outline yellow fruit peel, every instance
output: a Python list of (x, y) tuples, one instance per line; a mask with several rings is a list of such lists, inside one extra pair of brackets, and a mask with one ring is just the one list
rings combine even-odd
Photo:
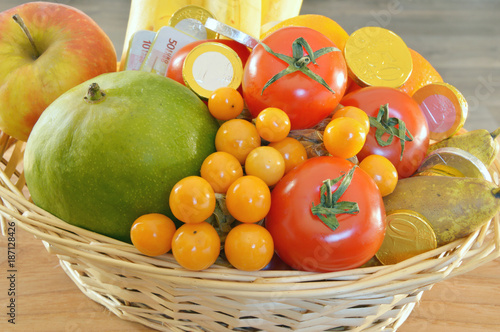
[(124, 47), (122, 53), (122, 64), (127, 53), (130, 39), (135, 32), (139, 30), (151, 30), (156, 31), (162, 26), (166, 25), (173, 13), (184, 6), (193, 5), (202, 7), (214, 14), (216, 19), (253, 37), (258, 38), (261, 32), (261, 26), (269, 22), (278, 21), (298, 15), (302, 4), (302, 0), (279, 0), (275, 1), (267, 0), (258, 1), (250, 0), (160, 0), (132, 0), (131, 4), (129, 17), (125, 37)]

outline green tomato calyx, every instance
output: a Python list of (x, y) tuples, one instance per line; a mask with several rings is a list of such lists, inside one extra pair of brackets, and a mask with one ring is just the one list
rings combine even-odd
[(89, 88), (85, 97), (84, 98), (85, 101), (89, 103), (95, 103), (100, 102), (104, 99), (106, 95), (103, 90), (102, 91), (97, 83), (92, 83), (89, 87)]
[[(345, 192), (351, 183), (356, 166), (356, 164), (349, 172), (334, 179), (326, 179), (320, 189), (321, 200), (319, 204), (315, 206), (312, 202), (311, 212), (315, 215), (319, 217), (324, 224), (334, 231), (338, 228), (339, 224), (336, 215), (339, 214), (357, 214), (359, 211), (359, 205), (355, 202), (343, 201), (339, 201), (340, 198)], [(339, 186), (332, 193), (332, 187), (340, 182)]]
[[(310, 45), (303, 37), (298, 37), (292, 44), (293, 57), (283, 54), (274, 52), (269, 46), (261, 42), (260, 43), (266, 51), (288, 64), (288, 67), (275, 75), (265, 84), (261, 92), (261, 96), (265, 89), (279, 79), (287, 75), (297, 71), (300, 71), (307, 76), (322, 85), (335, 95), (335, 92), (326, 82), (321, 76), (313, 72), (308, 66), (311, 62), (316, 65), (317, 65), (316, 59), (325, 54), (336, 51), (341, 51), (335, 47), (325, 47), (315, 51), (313, 51)], [(307, 54), (304, 54), (304, 48), (305, 50)]]
[[(378, 111), (377, 117), (369, 117), (370, 126), (376, 128), (375, 138), (376, 138), (378, 144), (382, 147), (390, 145), (393, 141), (394, 137), (400, 138), (401, 148), (401, 152), (400, 159), (402, 161), (405, 144), (405, 142), (409, 141), (413, 141), (413, 136), (407, 128), (403, 120), (394, 117), (390, 118), (389, 115), (389, 108), (388, 104), (380, 106), (379, 113)], [(389, 137), (385, 140), (381, 137), (385, 134), (389, 134)]]

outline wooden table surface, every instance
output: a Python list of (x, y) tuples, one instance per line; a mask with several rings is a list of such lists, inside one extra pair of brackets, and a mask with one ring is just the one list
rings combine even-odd
[[(480, 0), (472, 2), (464, 0), (417, 1), (405, 0), (368, 0), (356, 1), (304, 0), (302, 13), (321, 13), (337, 21), (351, 34), (357, 27), (376, 24), (395, 31), (413, 48), (429, 59), (447, 82), (456, 86), (469, 100), (470, 110), (466, 128), (470, 130), (480, 128), (492, 130), (500, 126), (500, 24), (500, 0)], [(58, 264), (57, 257), (48, 254), (40, 241), (18, 228), (16, 236), (16, 325), (8, 324), (8, 291), (7, 240), (0, 236), (0, 331), (150, 331), (141, 325), (119, 319), (102, 306), (87, 298), (66, 275)], [(437, 284), (431, 290), (427, 291), (406, 322), (398, 331), (404, 332), (449, 330), (455, 332), (500, 331), (500, 258), (472, 271)], [(122, 0), (98, 1), (68, 0), (63, 2), (82, 9), (95, 19), (111, 37), (120, 55), (122, 49), (130, 1)], [(24, 2), (15, 0), (1, 0), (0, 11)]]
[[(125, 332), (152, 331), (150, 329), (139, 324), (122, 320), (102, 306), (86, 297), (69, 278), (61, 268), (56, 257), (47, 253), (41, 241), (36, 239), (30, 234), (19, 229), (16, 237), (17, 253), (17, 270), (16, 325), (7, 323), (6, 308), (7, 303), (6, 240), (1, 238), (0, 301), (0, 331), (25, 332), (29, 331), (46, 332), (65, 332), (69, 331), (80, 332), (92, 331)], [(454, 332), (489, 332), (500, 331), (500, 258), (470, 272), (437, 284), (430, 290), (425, 292), (422, 299), (398, 332), (441, 332), (447, 329)]]

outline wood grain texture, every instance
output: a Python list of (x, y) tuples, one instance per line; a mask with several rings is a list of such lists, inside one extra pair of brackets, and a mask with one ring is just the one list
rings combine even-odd
[[(457, 87), (469, 101), (470, 111), (465, 127), (470, 130), (480, 128), (492, 130), (500, 126), (500, 24), (500, 1), (494, 0), (418, 0), (304, 0), (302, 12), (326, 15), (338, 22), (350, 33), (365, 25), (378, 25), (392, 30), (401, 36), (411, 48), (415, 49), (430, 61), (447, 82)], [(17, 267), (16, 302), (17, 307), (16, 325), (7, 324), (7, 243), (5, 238), (0, 236), (0, 331), (151, 331), (144, 326), (119, 319), (102, 306), (87, 298), (65, 274), (58, 264), (57, 258), (47, 253), (41, 241), (18, 229), (16, 236)], [(399, 331), (404, 332), (424, 331), (439, 332), (446, 330), (457, 332), (500, 331), (500, 258), (475, 270), (437, 284), (423, 295), (422, 300)], [(67, 0), (62, 2), (81, 9), (95, 19), (113, 41), (118, 52), (122, 49), (129, 8), (129, 1), (123, 0), (93, 1)], [(0, 11), (13, 7), (26, 1), (1, 0)]]

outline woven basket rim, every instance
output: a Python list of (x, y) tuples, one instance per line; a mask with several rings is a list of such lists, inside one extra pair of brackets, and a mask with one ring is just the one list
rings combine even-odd
[[(0, 171), (0, 197), (4, 203), (0, 207), (0, 212), (3, 217), (15, 219), (19, 226), (44, 242), (48, 251), (60, 255), (61, 261), (73, 255), (112, 268), (121, 269), (129, 274), (153, 276), (158, 280), (173, 280), (180, 285), (187, 287), (202, 287), (208, 291), (223, 295), (238, 295), (249, 298), (262, 298), (272, 296), (283, 298), (317, 298), (334, 296), (338, 298), (355, 298), (369, 295), (373, 297), (382, 297), (395, 292), (411, 292), (459, 274), (467, 272), (500, 256), (500, 213), (479, 229), (466, 237), (393, 265), (366, 267), (343, 271), (322, 273), (291, 270), (287, 271), (272, 270), (246, 272), (216, 264), (203, 271), (188, 271), (179, 266), (170, 253), (157, 257), (148, 257), (138, 252), (132, 245), (68, 224), (38, 207), (28, 200), (22, 170), (22, 160), (24, 142), (12, 142), (3, 150), (14, 150), (9, 160), (3, 158), (2, 163), (7, 166)], [(500, 161), (497, 157), (492, 167), (495, 173), (500, 172)], [(12, 181), (13, 177), (19, 178), (17, 184)], [(17, 168), (10, 167), (13, 161)], [(494, 179), (498, 185), (498, 174)]]

